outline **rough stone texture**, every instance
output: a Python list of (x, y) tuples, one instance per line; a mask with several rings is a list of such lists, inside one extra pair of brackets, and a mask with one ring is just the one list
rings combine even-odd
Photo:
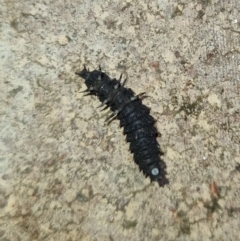
[[(0, 66), (1, 72), (0, 133), (0, 241), (24, 241), (47, 240), (71, 241), (126, 240), (137, 241), (150, 240), (207, 241), (238, 240), (240, 233), (240, 153), (239, 149), (240, 123), (240, 4), (238, 0), (224, 1), (210, 0), (112, 1), (83, 1), (20, 0), (0, 1)], [(151, 108), (153, 116), (158, 120), (157, 125), (162, 134), (160, 142), (165, 154), (164, 159), (168, 166), (170, 185), (162, 189), (145, 179), (136, 166), (117, 122), (105, 127), (104, 120), (108, 113), (97, 110), (98, 100), (93, 97), (84, 97), (78, 92), (84, 89), (84, 83), (73, 73), (85, 64), (92, 70), (99, 65), (114, 78), (122, 72), (129, 79), (127, 85), (137, 92), (147, 92), (150, 97), (143, 102)]]

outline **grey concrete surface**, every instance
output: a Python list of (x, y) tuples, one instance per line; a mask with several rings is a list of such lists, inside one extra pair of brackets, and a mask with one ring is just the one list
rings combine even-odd
[[(0, 17), (0, 134), (0, 241), (34, 241), (39, 240), (82, 241), (140, 241), (209, 240), (220, 241), (239, 240), (240, 232), (240, 127), (240, 2), (236, 0), (224, 1), (209, 0), (109, 1), (105, 0), (95, 1), (12, 0), (8, 1), (1, 0)], [(146, 92), (150, 98), (144, 99), (144, 103), (151, 108), (151, 113), (157, 120), (156, 124), (162, 135), (159, 141), (164, 152), (170, 184), (164, 188), (159, 188), (156, 183), (151, 183), (139, 172), (117, 121), (105, 126), (104, 120), (108, 113), (98, 111), (99, 101), (93, 97), (85, 97), (79, 92), (85, 88), (83, 81), (73, 73), (85, 64), (92, 70), (99, 65), (113, 78), (123, 73), (128, 79), (127, 85), (137, 93)]]

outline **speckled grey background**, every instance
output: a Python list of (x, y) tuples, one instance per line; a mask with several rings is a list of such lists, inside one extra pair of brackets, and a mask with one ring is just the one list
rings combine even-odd
[[(240, 235), (240, 154), (239, 149), (240, 123), (240, 4), (238, 0), (195, 0), (123, 1), (69, 1), (1, 0), (0, 19), (0, 99), (0, 134), (0, 241), (29, 241), (42, 240), (75, 241), (97, 241), (192, 240), (207, 241), (238, 240)], [(151, 108), (151, 113), (157, 120), (157, 126), (162, 135), (159, 141), (164, 152), (170, 184), (163, 189), (143, 177), (134, 163), (117, 120), (106, 127), (104, 120), (109, 113), (98, 111), (99, 101), (93, 97), (85, 97), (79, 92), (84, 89), (83, 81), (73, 73), (85, 64), (92, 70), (99, 65), (113, 78), (123, 73), (128, 79), (127, 86), (133, 88), (136, 93), (147, 92), (149, 97), (143, 103)]]

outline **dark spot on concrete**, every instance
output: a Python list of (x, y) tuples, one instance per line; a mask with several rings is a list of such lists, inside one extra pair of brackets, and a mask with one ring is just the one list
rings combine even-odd
[(10, 91), (9, 94), (11, 97), (15, 97), (21, 90), (22, 92), (23, 87), (22, 86), (18, 86), (18, 87)]
[(122, 224), (122, 227), (126, 229), (128, 229), (135, 228), (137, 224), (137, 221), (135, 220), (132, 221), (128, 220), (124, 220)]

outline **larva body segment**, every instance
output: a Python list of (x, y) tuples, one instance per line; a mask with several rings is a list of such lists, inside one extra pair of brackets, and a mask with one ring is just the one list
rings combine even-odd
[(83, 70), (75, 73), (84, 79), (87, 87), (87, 95), (96, 95), (102, 103), (111, 109), (114, 113), (107, 119), (111, 121), (115, 118), (120, 119), (120, 126), (124, 128), (124, 132), (127, 142), (130, 142), (130, 151), (133, 153), (135, 162), (146, 177), (149, 177), (153, 181), (157, 181), (161, 187), (169, 183), (166, 177), (166, 163), (160, 158), (163, 154), (157, 141), (158, 131), (154, 125), (155, 121), (150, 114), (150, 110), (147, 106), (143, 105), (140, 96), (136, 96), (132, 89), (123, 87), (125, 86), (121, 82), (121, 76), (119, 80), (111, 78), (99, 69), (100, 70), (88, 71), (85, 66)]

